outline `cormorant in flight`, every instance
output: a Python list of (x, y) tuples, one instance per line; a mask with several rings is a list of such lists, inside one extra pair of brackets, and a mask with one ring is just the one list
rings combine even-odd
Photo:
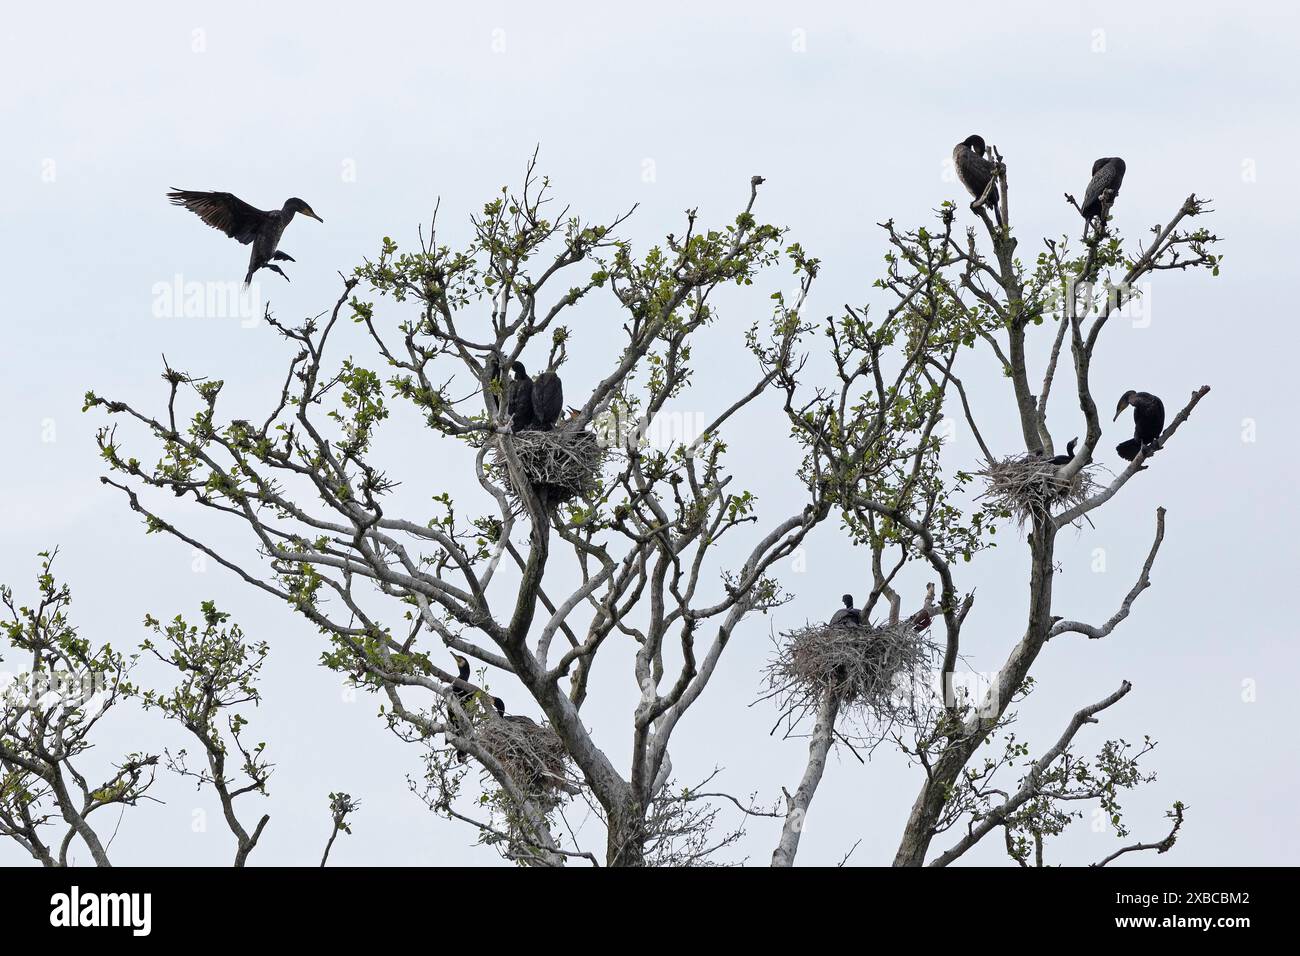
[(1103, 157), (1094, 162), (1090, 181), (1087, 186), (1083, 203), (1080, 210), (1084, 218), (1089, 221), (1101, 215), (1103, 201), (1112, 205), (1120, 191), (1126, 168), (1125, 162), (1119, 157)]
[(277, 272), (288, 281), (288, 276), (271, 261), (295, 261), (289, 254), (276, 250), (281, 237), (295, 214), (300, 213), (323, 222), (307, 203), (297, 197), (286, 200), (281, 209), (272, 211), (260, 210), (226, 192), (212, 192), (172, 189), (167, 195), (173, 204), (189, 209), (209, 225), (220, 230), (242, 244), (252, 244), (249, 266), (244, 282), (246, 286), (256, 271), (264, 267)]
[(845, 608), (837, 610), (833, 615), (830, 621), (832, 627), (838, 626), (859, 625), (861, 621), (861, 612), (854, 607), (854, 600), (852, 595), (846, 594), (841, 597)]
[(1163, 404), (1159, 398), (1147, 392), (1128, 390), (1119, 401), (1114, 420), (1116, 420), (1126, 407), (1133, 407), (1135, 428), (1134, 437), (1119, 444), (1116, 448), (1119, 455), (1126, 460), (1131, 461), (1142, 451), (1152, 454), (1159, 448), (1158, 440), (1164, 428), (1165, 412)]
[[(954, 165), (958, 178), (976, 200), (981, 197), (993, 178), (995, 167), (993, 162), (985, 158), (984, 153), (986, 148), (984, 140), (978, 135), (973, 134), (954, 147), (953, 152)], [(990, 188), (985, 204), (993, 210), (999, 225), (1001, 225), (998, 188), (995, 182)]]
[(1067, 464), (1074, 458), (1074, 449), (1078, 441), (1077, 437), (1067, 443), (1067, 452), (1063, 455), (1056, 455), (1051, 459), (1051, 463), (1058, 466)]
[(532, 382), (532, 404), (536, 430), (548, 431), (552, 429), (563, 411), (563, 397), (562, 384), (558, 375), (552, 371), (547, 371), (538, 375)]
[(510, 383), (508, 405), (513, 431), (517, 433), (532, 429), (536, 423), (533, 407), (533, 393), (534, 383), (529, 377), (523, 364), (517, 361), (511, 367), (514, 376)]

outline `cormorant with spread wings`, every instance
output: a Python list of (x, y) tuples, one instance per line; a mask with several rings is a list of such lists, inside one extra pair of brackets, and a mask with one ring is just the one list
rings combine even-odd
[(245, 285), (249, 284), (254, 273), (261, 268), (269, 268), (288, 280), (288, 276), (273, 261), (295, 261), (292, 257), (277, 248), (282, 235), (295, 214), (299, 213), (324, 222), (305, 201), (295, 197), (286, 200), (281, 209), (272, 211), (260, 210), (228, 192), (210, 192), (172, 189), (167, 195), (172, 203), (192, 211), (206, 223), (243, 244), (252, 244), (249, 268), (244, 280)]

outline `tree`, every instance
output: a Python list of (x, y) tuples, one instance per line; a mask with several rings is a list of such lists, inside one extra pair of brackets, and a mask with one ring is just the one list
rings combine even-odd
[[(1148, 466), (1145, 449), (1105, 486), (1096, 487), (1086, 472), (1103, 433), (1089, 378), (1102, 331), (1140, 291), (1139, 281), (1162, 271), (1220, 268), (1213, 233), (1183, 225), (1209, 208), (1192, 194), (1146, 247), (1129, 254), (1109, 217), (1111, 202), (1103, 203), (1103, 215), (1085, 229), (1081, 250), (1072, 256), (1067, 238), (1046, 241), (1031, 270), (1017, 258), (1006, 165), (994, 149), (1000, 208), (992, 219), (980, 196), (970, 205), (992, 254), (982, 249), (975, 227), (955, 235), (956, 206), (943, 204), (936, 229), (899, 230), (892, 219), (882, 224), (889, 240), (886, 276), (876, 284), (894, 303), (878, 326), (854, 307), (827, 328), (839, 381), (833, 393), (822, 390), (798, 405), (799, 382), (787, 376), (787, 412), (806, 449), (805, 474), (832, 476), (828, 491), (853, 536), (870, 551), (873, 583), (866, 610), (886, 598), (890, 623), (899, 621), (899, 598), (890, 585), (910, 558), (924, 559), (942, 584), (936, 614), (920, 611), (926, 625), (942, 616), (941, 706), (913, 701), (896, 744), (925, 771), (896, 855), (895, 865), (922, 865), (935, 837), (964, 822), (967, 834), (930, 862), (945, 866), (1002, 826), (1010, 856), (1023, 864), (1028, 840), (1042, 863), (1042, 842), (1068, 822), (1070, 801), (1097, 799), (1122, 837), (1117, 791), (1146, 781), (1136, 763), (1153, 746), (1149, 741), (1135, 753), (1123, 741), (1108, 741), (1094, 763), (1076, 761), (1069, 749), (1077, 731), (1132, 690), (1126, 681), (1114, 694), (1075, 713), (1058, 743), (1026, 767), (1018, 788), (1009, 795), (989, 782), (997, 770), (1027, 759), (1030, 751), (1011, 735), (1002, 758), (972, 767), (977, 748), (1012, 722), (1011, 705), (1031, 689), (1030, 669), (1048, 640), (1070, 633), (1105, 638), (1123, 621), (1144, 589), (1164, 535), (1165, 510), (1157, 509), (1154, 540), (1137, 579), (1113, 616), (1100, 626), (1062, 618), (1052, 613), (1055, 535), (1103, 505)], [(957, 686), (963, 626), (974, 604), (974, 592), (960, 592), (954, 567), (990, 544), (998, 519), (1014, 518), (1026, 529), (1029, 555), (1028, 613), (1022, 631), (977, 704)], [(958, 355), (985, 346), (1012, 387), (1010, 409), (1023, 438), (1023, 453), (1000, 460), (986, 445), (961, 380), (953, 372)], [(956, 507), (975, 470), (959, 471), (945, 484), (934, 432), (950, 389), (955, 389), (963, 414), (986, 459), (981, 472), (991, 504), (966, 516)], [(790, 808), (774, 864), (792, 862), (800, 828), (835, 735), (836, 699), (820, 701), (807, 770)], [(1087, 425), (1082, 445), (1064, 465), (1051, 465), (1056, 447), (1046, 413), (1066, 337), (1075, 375), (1073, 400)], [(1031, 384), (1030, 335), (1055, 328), (1037, 391)], [(1198, 387), (1159, 437), (1163, 449), (1210, 389)], [(892, 382), (881, 369), (889, 345), (907, 342)], [(907, 417), (912, 446), (896, 446), (889, 417)], [(1152, 847), (1167, 851), (1183, 820), (1183, 805), (1175, 803), (1171, 835)], [(936, 343), (935, 354), (921, 354), (927, 342)], [(883, 557), (897, 548), (892, 568)]]
[(333, 792), (329, 794), (332, 828), (323, 853), (320, 866), (325, 867), (335, 840), (340, 832), (352, 834), (351, 825), (348, 821), (349, 816), (360, 808), (360, 802), (353, 799), (349, 794), (342, 792)]
[[(234, 802), (248, 793), (266, 794), (272, 767), (265, 757), (265, 743), (246, 743), (247, 718), (232, 709), (260, 703), (259, 675), (269, 649), (266, 642), (249, 643), (242, 629), (210, 601), (202, 603), (203, 626), (190, 625), (179, 614), (166, 626), (146, 615), (145, 626), (152, 636), (142, 640), (138, 652), (127, 655), (79, 636), (69, 617), (71, 591), (52, 574), (56, 552), (43, 553), (37, 606), (20, 606), (7, 586), (0, 587), (0, 603), (8, 611), (4, 634), (9, 659), (28, 660), (28, 669), (11, 675), (0, 699), (0, 836), (12, 840), (45, 866), (69, 866), (75, 841), (80, 837), (97, 866), (111, 866), (108, 852), (120, 826), (120, 813), (107, 840), (92, 825), (89, 816), (107, 806), (135, 807), (147, 800), (162, 802), (152, 795), (158, 763), (178, 776), (214, 790), (226, 823), (236, 840), (234, 867), (243, 867), (270, 820), (264, 813), (250, 832), (238, 818)], [(202, 768), (191, 767), (186, 749), (129, 753), (104, 783), (91, 787), (83, 764), (106, 712), (132, 700), (180, 726), (202, 746)], [(127, 679), (144, 656), (177, 673), (177, 683), (168, 690), (149, 689)], [(339, 830), (351, 832), (347, 818), (361, 806), (349, 794), (330, 794), (333, 829), (325, 849), (326, 858)], [(44, 835), (61, 821), (65, 827), (56, 850)], [(231, 754), (238, 754), (238, 770), (228, 762)]]
[[(1117, 238), (1103, 226), (1077, 258), (1055, 243), (1029, 275), (1015, 259), (1002, 167), (1002, 231), (983, 216), (995, 258), (954, 236), (955, 207), (944, 206), (939, 232), (887, 230), (894, 248), (877, 289), (896, 300), (880, 323), (856, 306), (825, 326), (836, 387), (807, 388), (811, 325), (802, 314), (820, 263), (753, 212), (762, 178), (752, 178), (748, 203), (730, 223), (706, 230), (688, 210), (684, 230), (638, 256), (619, 231), (630, 212), (598, 225), (550, 208), (549, 183), (535, 173), (535, 157), (517, 194), (504, 189), (472, 219), (472, 237), (461, 249), (440, 238), (438, 218), (410, 252), (385, 237), (378, 255), (352, 272), (331, 310), (296, 327), (265, 316), (293, 350), (282, 388), (258, 423), (218, 415), (222, 382), (166, 367), (167, 409), (158, 415), (89, 392), (85, 405), (127, 420), (161, 450), (154, 468), (124, 450), (113, 424), (98, 433), (109, 485), (119, 489), (150, 531), (178, 538), (302, 613), (329, 641), (325, 664), (383, 698), (386, 726), (424, 752), (424, 773), (410, 784), (435, 813), (467, 823), (512, 861), (549, 865), (597, 858), (563, 823), (565, 802), (588, 798), (605, 824), (605, 864), (702, 863), (730, 838), (711, 839), (709, 801), (728, 799), (748, 817), (770, 814), (755, 803), (674, 784), (670, 745), (684, 715), (706, 690), (740, 622), (789, 601), (775, 572), (833, 512), (871, 560), (873, 588), (863, 611), (900, 627), (902, 599), (892, 585), (908, 559), (925, 560), (943, 585), (918, 611), (944, 620), (943, 707), (913, 706), (914, 755), (928, 775), (897, 856), (900, 864), (922, 863), (949, 806), (983, 814), (978, 792), (961, 799), (962, 773), (978, 744), (997, 728), (1047, 636), (1087, 627), (1051, 617), (1052, 536), (1106, 501), (1142, 466), (1143, 455), (1112, 486), (1060, 513), (1038, 506), (1030, 519), (1031, 610), (1025, 636), (978, 711), (953, 692), (962, 625), (974, 599), (959, 593), (951, 563), (976, 556), (1007, 512), (989, 507), (962, 512), (968, 471), (945, 477), (937, 428), (952, 389), (966, 402), (955, 360), (988, 343), (1011, 378), (1028, 454), (1051, 454), (1045, 411), (1057, 358), (1068, 331), (1089, 427), (1083, 450), (1059, 475), (1067, 483), (1087, 465), (1101, 433), (1087, 385), (1088, 364), (1107, 311), (1083, 328), (1092, 300), (1076, 287), (1125, 261)], [(647, 433), (678, 402), (703, 403), (691, 350), (734, 284), (742, 294), (782, 262), (795, 274), (796, 291), (770, 293), (771, 317), (750, 323), (744, 340), (755, 369), (689, 440), (655, 443)], [(788, 514), (762, 518), (752, 492), (733, 485), (724, 437), (737, 413), (767, 394), (778, 397), (804, 457), (796, 469), (806, 494)], [(555, 433), (512, 428), (513, 365), (540, 345), (550, 370), (568, 370), (572, 324), (597, 303), (622, 313), (621, 335), (603, 312), (598, 326), (617, 337), (600, 368), (566, 376), (571, 396), (579, 381), (594, 381)], [(775, 862), (790, 862), (829, 748), (850, 738), (835, 728), (843, 703), (832, 693), (817, 701), (808, 772), (788, 806)], [(581, 718), (597, 658), (616, 660), (619, 641), (634, 651), (626, 665), (639, 692), (624, 728), (591, 730)], [(398, 482), (380, 464), (385, 423), (412, 408), (438, 444), (434, 467)], [(1179, 221), (1203, 210), (1194, 198), (1128, 270), (1126, 288), (1188, 248), (1207, 265), (1209, 236), (1177, 232)], [(1038, 399), (1027, 386), (1026, 332), (1051, 318), (1051, 292), (1073, 290)], [(220, 552), (191, 529), (195, 506), (217, 513), (249, 531), (247, 554)], [(442, 485), (460, 462), (479, 490), (469, 506), (436, 489), (429, 505), (398, 493), (405, 484)], [(542, 712), (544, 724), (495, 707), (495, 674), (510, 675)], [(463, 680), (445, 664), (449, 652), (479, 663), (479, 673)], [(477, 800), (463, 793), (474, 764), (487, 775)], [(356, 359), (348, 346), (366, 349), (379, 371)], [(1191, 411), (1191, 405), (1166, 430), (1166, 441)], [(631, 748), (611, 757), (607, 739)], [(184, 501), (168, 511), (163, 490)]]
[[(125, 755), (105, 780), (94, 786), (84, 767), (92, 733), (107, 713), (135, 691), (128, 678), (135, 661), (105, 644), (97, 648), (81, 638), (67, 616), (72, 592), (51, 573), (57, 552), (44, 552), (37, 582), (39, 599), (34, 606), (18, 605), (9, 586), (0, 587), (0, 599), (5, 611), (4, 627), (8, 653), (0, 661), (10, 660), (25, 668), (12, 674), (0, 700), (0, 835), (14, 841), (45, 867), (70, 865), (74, 842), (80, 838), (97, 866), (109, 866), (108, 843), (94, 825), (103, 815), (92, 817), (105, 807), (139, 805), (153, 785), (159, 756), (142, 752)], [(57, 843), (45, 835), (53, 829)]]
[[(235, 867), (243, 867), (270, 819), (264, 813), (250, 832), (235, 813), (235, 800), (249, 793), (267, 794), (267, 784), (273, 769), (265, 756), (265, 743), (247, 744), (243, 735), (248, 721), (240, 712), (224, 713), (248, 704), (257, 705), (261, 699), (257, 681), (269, 649), (266, 641), (248, 644), (238, 624), (228, 624), (229, 615), (218, 610), (211, 600), (202, 603), (203, 627), (188, 624), (179, 614), (165, 627), (152, 616), (146, 616), (145, 625), (162, 643), (161, 647), (151, 638), (144, 640), (141, 649), (178, 673), (178, 684), (168, 691), (143, 690), (140, 695), (145, 710), (158, 710), (164, 718), (180, 723), (202, 748), (203, 769), (191, 768), (186, 749), (166, 754), (167, 767), (182, 776), (194, 779), (199, 787), (210, 786), (218, 796), (226, 824), (236, 839)], [(237, 753), (243, 783), (237, 786), (227, 759)]]

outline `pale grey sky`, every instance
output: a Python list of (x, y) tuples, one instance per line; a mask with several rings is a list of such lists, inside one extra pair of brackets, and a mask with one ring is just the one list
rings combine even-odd
[[(8, 290), (0, 417), (0, 580), (29, 592), (39, 550), (59, 545), (83, 635), (124, 646), (139, 640), (145, 612), (166, 618), (212, 597), (273, 648), (254, 727), (277, 763), (260, 864), (313, 862), (327, 833), (326, 793), (346, 789), (365, 804), (332, 858), (341, 863), (496, 863), (462, 827), (433, 819), (406, 790), (416, 754), (383, 731), (373, 697), (346, 703), (338, 676), (319, 667), (320, 639), (303, 620), (162, 536), (147, 537), (117, 497), (101, 486), (93, 432), (103, 419), (79, 413), (86, 389), (157, 408), (161, 354), (188, 372), (225, 377), (228, 415), (253, 417), (279, 389), (288, 352), (274, 332), (227, 318), (155, 318), (154, 286), (174, 278), (240, 279), (248, 252), (165, 202), (167, 187), (226, 189), (263, 208), (299, 195), (326, 221), (296, 220), (285, 238), (292, 285), (271, 276), (260, 283), (283, 320), (327, 309), (345, 272), (389, 235), (409, 245), (439, 196), (452, 235), (502, 185), (516, 182), (535, 144), (560, 198), (590, 218), (642, 204), (626, 230), (643, 250), (697, 205), (705, 221), (725, 222), (745, 199), (751, 173), (767, 177), (759, 208), (825, 263), (808, 312), (817, 317), (874, 298), (885, 218), (918, 225), (961, 188), (943, 176), (952, 144), (977, 131), (1008, 156), (1021, 254), (1079, 224), (1061, 193), (1082, 191), (1093, 158), (1121, 154), (1129, 166), (1116, 221), (1131, 238), (1170, 216), (1189, 191), (1213, 198), (1223, 276), (1161, 274), (1148, 300), (1150, 321), (1113, 328), (1093, 380), (1099, 399), (1134, 387), (1157, 392), (1175, 409), (1202, 383), (1214, 389), (1169, 448), (1083, 531), (1059, 543), (1058, 614), (1104, 619), (1130, 586), (1149, 545), (1155, 506), (1169, 508), (1167, 543), (1132, 617), (1107, 641), (1053, 640), (1035, 668), (1039, 686), (1017, 729), (1041, 748), (1053, 742), (1071, 713), (1131, 679), (1135, 691), (1078, 739), (1088, 749), (1110, 736), (1161, 741), (1147, 765), (1160, 779), (1127, 800), (1130, 824), (1142, 839), (1164, 835), (1163, 809), (1179, 798), (1191, 808), (1171, 864), (1296, 863), (1300, 842), (1295, 816), (1296, 628), (1288, 604), (1296, 555), (1293, 268), (1298, 13), (1280, 4), (1128, 3), (906, 4), (668, 2), (624, 9), (612, 4), (176, 4), (25, 6), (9, 10), (0, 37), (7, 147), (0, 155), (0, 229)], [(775, 714), (757, 698), (770, 630), (824, 615), (868, 570), (828, 522), (809, 543), (807, 572), (782, 576), (797, 601), (742, 625), (714, 681), (675, 739), (674, 762), (684, 783), (724, 766), (716, 785), (771, 800), (799, 780), (805, 744), (766, 736)], [(837, 755), (811, 810), (799, 862), (832, 864), (859, 838), (854, 863), (888, 863), (916, 789), (916, 774), (883, 748), (867, 767)], [(119, 863), (227, 863), (231, 846), (207, 796), (171, 778), (154, 791), (168, 802), (128, 811), (113, 849)], [(964, 648), (976, 670), (1000, 665), (1022, 612), (1027, 555), (1009, 533), (998, 549), (962, 571), (960, 587), (979, 589)], [(771, 406), (751, 409), (730, 436), (732, 463), (772, 521), (797, 499), (772, 437), (785, 431)], [(397, 418), (385, 452), (409, 502), (470, 486), (409, 416)], [(636, 688), (612, 664), (586, 715), (617, 761)], [(101, 754), (184, 745), (176, 733), (125, 709), (105, 727)], [(740, 330), (767, 313), (765, 290), (732, 297), (706, 343), (734, 363)], [(596, 308), (565, 375), (575, 390), (607, 360)], [(1119, 845), (1081, 822), (1058, 845), (1057, 860), (1087, 863)], [(973, 402), (1006, 408), (1005, 385), (989, 365), (967, 365)], [(756, 823), (738, 854), (766, 863), (778, 829)], [(247, 547), (237, 528), (202, 523), (221, 544)], [(972, 462), (974, 444), (959, 427), (952, 462)], [(1074, 435), (1063, 404), (1054, 408), (1056, 434)], [(1011, 446), (1013, 429), (991, 427), (990, 444)], [(191, 830), (196, 807), (211, 815), (206, 834)], [(1095, 548), (1106, 550), (1106, 573), (1091, 571)], [(0, 845), (0, 863), (27, 860)], [(998, 861), (992, 845), (970, 859)]]

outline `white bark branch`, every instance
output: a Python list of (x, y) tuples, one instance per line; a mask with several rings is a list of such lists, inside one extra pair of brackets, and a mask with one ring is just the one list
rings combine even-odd
[(801, 783), (793, 796), (786, 794), (787, 812), (778, 844), (773, 854), (771, 866), (776, 867), (792, 867), (796, 855), (808, 808), (823, 776), (826, 760), (834, 738), (834, 727), (840, 703), (833, 693), (824, 693), (819, 705), (815, 724), (809, 744), (809, 757)]
[(1132, 605), (1140, 594), (1150, 586), (1150, 573), (1164, 537), (1166, 509), (1162, 506), (1156, 510), (1156, 531), (1154, 540), (1137, 581), (1125, 597), (1116, 613), (1100, 627), (1076, 621), (1062, 620), (1055, 623), (1049, 633), (1048, 639), (1067, 632), (1076, 632), (1084, 634), (1091, 639), (1099, 639), (1107, 636), (1129, 615)]

